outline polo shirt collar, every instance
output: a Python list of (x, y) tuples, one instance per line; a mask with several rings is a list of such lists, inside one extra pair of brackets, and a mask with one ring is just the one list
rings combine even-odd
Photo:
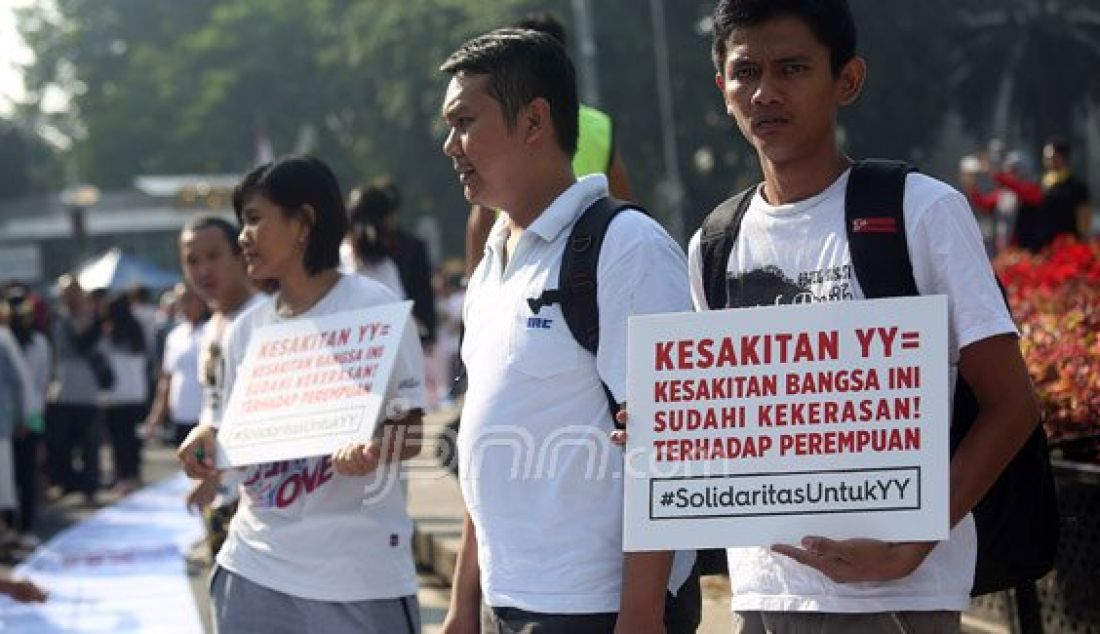
[(608, 195), (608, 181), (604, 174), (594, 174), (580, 178), (570, 187), (559, 195), (535, 220), (527, 229), (547, 242), (553, 242), (563, 230), (571, 226), (579, 215), (598, 199)]

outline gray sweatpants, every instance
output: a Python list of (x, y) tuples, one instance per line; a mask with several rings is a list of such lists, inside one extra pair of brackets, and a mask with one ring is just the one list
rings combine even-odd
[(960, 612), (936, 611), (927, 612), (907, 611), (860, 614), (810, 612), (733, 612), (734, 625), (733, 630), (736, 634), (951, 634), (960, 632)]
[(212, 574), (211, 589), (214, 627), (216, 634), (340, 634), (344, 633), (369, 634), (418, 634), (420, 630), (418, 600), (414, 595), (391, 599), (370, 600), (354, 602), (324, 602), (295, 597), (263, 587), (216, 565)]

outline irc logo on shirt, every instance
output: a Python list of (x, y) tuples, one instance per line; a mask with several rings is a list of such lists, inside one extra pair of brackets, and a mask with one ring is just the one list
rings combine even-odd
[(549, 318), (544, 318), (535, 316), (527, 317), (526, 327), (528, 330), (539, 329), (549, 330), (552, 326), (553, 320)]

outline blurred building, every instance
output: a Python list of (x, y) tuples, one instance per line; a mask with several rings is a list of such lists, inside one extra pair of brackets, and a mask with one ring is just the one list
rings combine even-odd
[(233, 221), (231, 192), (240, 175), (212, 175), (154, 175), (136, 177), (132, 188), (99, 192), (92, 188), (32, 196), (0, 202), (0, 282), (18, 280), (37, 285), (49, 283), (61, 274), (78, 268), (83, 262), (113, 248), (119, 248), (139, 258), (173, 271), (178, 270), (177, 240), (180, 229), (190, 218), (200, 214), (216, 214)]

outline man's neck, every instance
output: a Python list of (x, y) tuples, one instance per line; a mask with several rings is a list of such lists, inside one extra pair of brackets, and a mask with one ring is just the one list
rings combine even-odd
[(219, 302), (215, 306), (215, 311), (228, 316), (236, 314), (253, 296), (255, 291), (249, 286), (242, 284), (239, 289), (235, 290), (230, 296)]
[(570, 188), (576, 182), (576, 178), (572, 171), (571, 166), (566, 165), (564, 169), (557, 169), (550, 173), (549, 177), (527, 183), (525, 187), (519, 189), (513, 203), (504, 207), (503, 211), (507, 215), (510, 226), (526, 229), (564, 192)]
[(790, 204), (813, 197), (828, 188), (851, 164), (851, 160), (842, 153), (834, 152), (823, 159), (803, 160), (778, 163), (761, 157), (761, 165), (764, 176), (764, 196), (770, 205)]

